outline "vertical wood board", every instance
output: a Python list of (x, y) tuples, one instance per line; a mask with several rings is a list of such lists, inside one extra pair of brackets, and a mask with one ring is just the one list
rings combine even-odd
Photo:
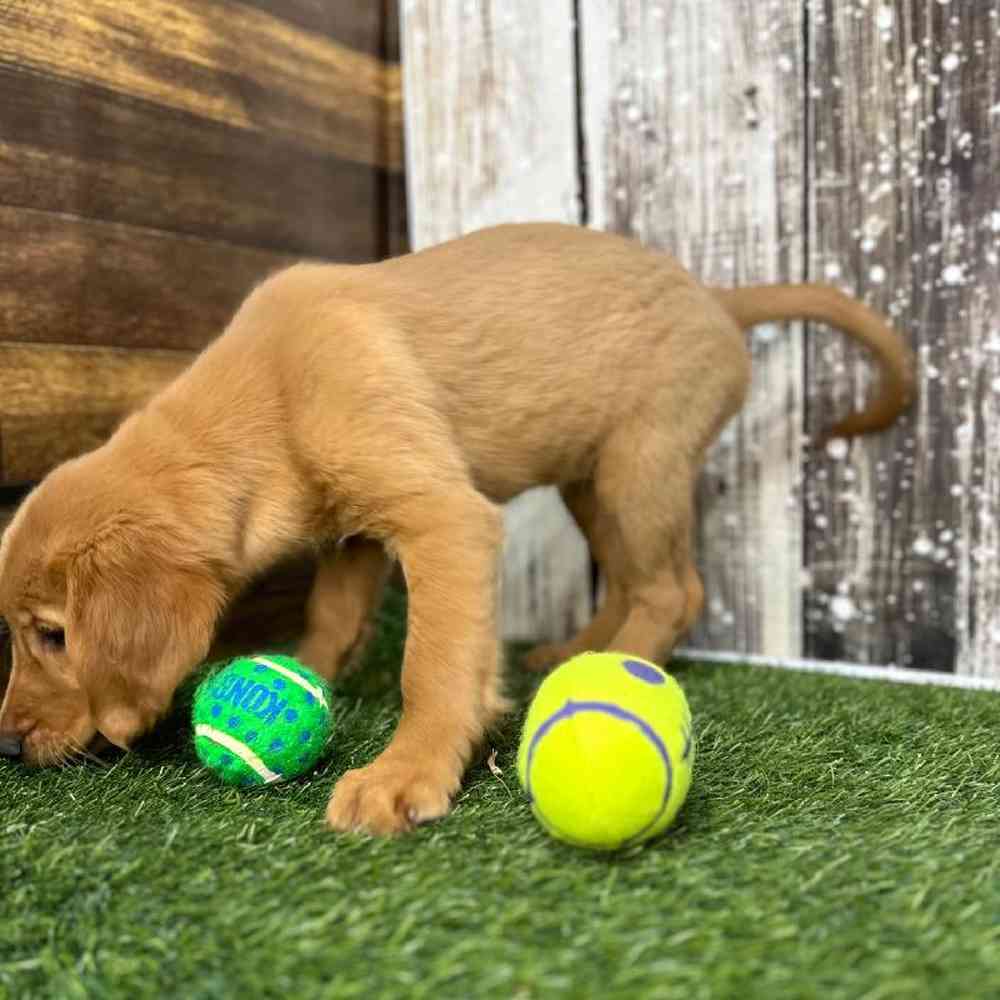
[[(572, 6), (569, 0), (535, 3), (524, 0), (409, 0), (401, 5), (406, 153), (411, 244), (416, 250), (494, 223), (539, 220), (579, 222)], [(591, 612), (589, 558), (585, 543), (554, 490), (531, 491), (507, 506), (503, 582), (504, 601), (503, 632), (507, 638), (561, 638), (583, 623)]]
[[(838, 283), (892, 318), (917, 351), (920, 398), (912, 414), (888, 433), (844, 448), (836, 444), (812, 464), (805, 500), (807, 557), (811, 578), (807, 608), (807, 650), (811, 655), (1000, 677), (1000, 580), (997, 526), (1000, 515), (1000, 465), (995, 444), (1000, 433), (1000, 295), (997, 278), (1000, 220), (997, 177), (1000, 172), (1000, 5), (994, 2), (967, 4), (896, 0), (868, 5), (812, 0), (810, 12), (810, 217), (812, 234), (811, 277)], [(835, 335), (817, 335), (809, 341), (810, 428), (814, 430), (864, 397), (873, 372), (867, 359)]]
[(579, 222), (575, 120), (572, 11), (569, 0), (558, 0), (542, 5), (524, 0), (485, 0), (476, 4), (456, 0), (410, 0), (402, 4), (405, 125), (411, 238), (415, 248), (436, 244), (460, 234), (501, 222), (543, 220)]
[[(581, 21), (585, 151), (590, 225), (627, 234), (676, 255), (700, 280), (721, 285), (801, 279), (803, 268), (803, 58), (801, 4), (795, 0), (759, 4), (744, 0), (676, 0), (669, 2), (582, 0)], [(728, 426), (710, 453), (699, 491), (698, 560), (706, 584), (706, 611), (691, 644), (718, 649), (751, 650), (781, 656), (798, 655), (801, 645), (801, 541), (795, 496), (800, 474), (800, 442), (803, 419), (801, 336), (798, 326), (760, 328), (751, 336), (754, 376), (749, 402), (743, 413)]]

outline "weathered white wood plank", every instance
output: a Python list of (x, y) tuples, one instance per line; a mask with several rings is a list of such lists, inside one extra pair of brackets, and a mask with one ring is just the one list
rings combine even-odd
[[(804, 135), (802, 13), (799, 0), (756, 3), (751, 0), (581, 0), (581, 27), (585, 142), (590, 225), (636, 236), (646, 243), (672, 252), (702, 280), (724, 285), (802, 278), (804, 254), (802, 224)], [(790, 656), (801, 653), (801, 521), (794, 495), (800, 473), (803, 414), (801, 333), (793, 328), (762, 327), (753, 335), (754, 383), (746, 411), (726, 429), (708, 461), (700, 492), (699, 559), (707, 590), (706, 612), (691, 645)]]
[[(814, 277), (838, 282), (892, 315), (919, 352), (920, 401), (912, 417), (891, 432), (815, 462), (807, 496), (807, 558), (814, 578), (807, 606), (807, 650), (815, 655), (1000, 678), (1000, 463), (996, 443), (1000, 434), (1000, 298), (997, 269), (1000, 240), (1000, 4), (885, 0), (872, 4), (810, 3), (811, 73), (810, 271)], [(835, 337), (818, 336), (809, 341), (810, 427), (814, 429), (833, 411), (841, 412), (862, 395), (872, 370), (864, 358)]]
[[(572, 0), (548, 0), (543, 5), (532, 0), (411, 0), (402, 4), (402, 36), (407, 175), (411, 242), (415, 250), (490, 224), (513, 221), (552, 220), (579, 223)], [(505, 554), (503, 633), (509, 638), (560, 639), (587, 620), (591, 612), (589, 558), (584, 541), (554, 491), (538, 489), (514, 501), (507, 510), (508, 541)]]

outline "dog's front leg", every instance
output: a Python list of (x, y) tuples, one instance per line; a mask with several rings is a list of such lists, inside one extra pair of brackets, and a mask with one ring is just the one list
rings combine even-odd
[(394, 518), (398, 527), (386, 541), (402, 562), (409, 594), (408, 626), (402, 677), (403, 713), (391, 743), (372, 764), (346, 773), (337, 784), (327, 812), (328, 823), (337, 830), (359, 830), (382, 835), (397, 834), (416, 824), (444, 816), (475, 747), (505, 705), (499, 691), (499, 647), (496, 622), (499, 553), (502, 539), (502, 518), (498, 509), (469, 487), (458, 495), (423, 500)]

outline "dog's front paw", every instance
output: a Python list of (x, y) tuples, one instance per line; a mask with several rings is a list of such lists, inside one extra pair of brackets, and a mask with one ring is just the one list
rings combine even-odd
[(449, 810), (452, 797), (458, 789), (461, 776), (440, 771), (417, 762), (403, 762), (380, 757), (365, 767), (346, 772), (336, 785), (326, 813), (327, 824), (335, 830), (363, 832), (383, 836), (392, 836), (405, 832), (415, 826), (443, 817)]

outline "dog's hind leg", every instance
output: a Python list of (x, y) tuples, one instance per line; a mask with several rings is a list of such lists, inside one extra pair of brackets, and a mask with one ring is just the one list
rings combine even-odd
[(625, 589), (627, 612), (620, 627), (610, 639), (607, 648), (662, 662), (699, 617), (704, 601), (703, 587), (693, 560), (694, 489), (706, 449), (741, 402), (748, 382), (748, 365), (740, 354), (725, 356), (715, 348), (730, 349), (726, 339), (708, 336), (698, 344), (699, 354), (685, 359), (689, 376), (663, 385), (644, 399), (642, 411), (616, 429), (601, 449), (595, 475), (595, 492), (598, 504), (612, 518), (621, 544), (615, 555), (619, 568), (618, 579)]
[(627, 608), (619, 627), (608, 642), (608, 648), (662, 663), (700, 612), (701, 596), (700, 581), (692, 563), (690, 545), (695, 471), (681, 455), (663, 456), (663, 462), (650, 462), (644, 471), (634, 466), (634, 445), (628, 446), (629, 456), (608, 455), (602, 462), (602, 499), (614, 511), (622, 542), (623, 583)]
[(704, 586), (700, 574), (697, 569), (689, 546), (689, 553), (683, 579), (683, 584), (686, 596), (685, 611), (678, 638), (684, 638), (700, 617), (704, 606)]
[(371, 633), (371, 624), (391, 569), (391, 561), (381, 544), (364, 538), (351, 538), (341, 545), (322, 554), (307, 606), (307, 630), (297, 650), (298, 659), (328, 679), (332, 679), (353, 661), (363, 649)]
[(551, 668), (579, 653), (604, 649), (625, 620), (627, 609), (624, 589), (620, 582), (614, 553), (621, 545), (613, 519), (600, 509), (592, 482), (587, 481), (562, 488), (561, 493), (564, 501), (588, 543), (592, 554), (605, 577), (605, 598), (591, 621), (567, 641), (539, 645), (525, 655), (521, 663), (527, 670), (542, 671)]

